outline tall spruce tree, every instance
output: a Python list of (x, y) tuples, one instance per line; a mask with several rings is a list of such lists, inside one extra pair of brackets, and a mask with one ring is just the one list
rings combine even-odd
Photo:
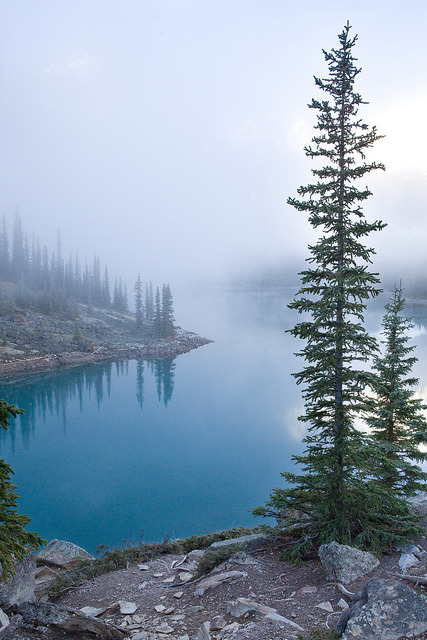
[(382, 321), (384, 354), (375, 357), (373, 367), (375, 372), (374, 397), (368, 399), (366, 421), (379, 444), (382, 455), (378, 457), (380, 462), (376, 470), (375, 476), (382, 485), (396, 493), (409, 496), (419, 490), (426, 490), (427, 474), (413, 461), (420, 462), (427, 458), (427, 454), (419, 449), (420, 442), (427, 443), (427, 422), (422, 410), (427, 408), (420, 399), (414, 397), (413, 391), (420, 380), (411, 376), (412, 369), (417, 359), (412, 353), (416, 347), (408, 344), (410, 338), (408, 333), (414, 326), (411, 320), (403, 314), (405, 301), (401, 286), (395, 286), (391, 299), (385, 306), (385, 314)]
[(311, 553), (316, 545), (333, 541), (376, 550), (401, 542), (417, 530), (416, 519), (411, 517), (406, 503), (371, 480), (374, 458), (372, 442), (355, 427), (355, 419), (363, 409), (362, 397), (370, 376), (360, 368), (377, 349), (376, 341), (368, 335), (363, 325), (366, 300), (379, 294), (379, 279), (367, 269), (374, 251), (363, 244), (365, 237), (385, 226), (380, 222), (367, 222), (360, 205), (371, 193), (367, 187), (360, 188), (359, 180), (375, 169), (382, 169), (383, 165), (366, 161), (365, 153), (379, 138), (375, 127), (369, 128), (357, 115), (363, 100), (353, 87), (360, 70), (356, 66), (352, 51), (358, 36), (351, 37), (348, 22), (339, 36), (339, 48), (323, 53), (330, 73), (326, 79), (315, 78), (316, 86), (327, 95), (323, 100), (313, 99), (309, 107), (317, 112), (317, 133), (305, 151), (308, 158), (324, 160), (323, 166), (312, 170), (316, 181), (297, 190), (301, 199), (291, 198), (287, 201), (299, 211), (308, 212), (311, 225), (323, 232), (316, 244), (310, 246), (309, 268), (301, 273), (302, 287), (290, 307), (307, 316), (291, 330), (291, 334), (307, 343), (300, 353), (306, 363), (301, 372), (294, 374), (298, 384), (304, 386), (305, 412), (299, 419), (307, 424), (306, 451), (293, 459), (302, 467), (303, 474), (283, 473), (291, 487), (275, 490), (266, 506), (253, 510), (258, 515), (279, 515), (286, 507), (309, 518), (293, 531), (302, 538), (291, 547), (288, 555), (295, 558)]

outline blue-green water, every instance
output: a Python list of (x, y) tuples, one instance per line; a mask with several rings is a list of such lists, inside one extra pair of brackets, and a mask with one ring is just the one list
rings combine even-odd
[[(280, 484), (280, 471), (292, 469), (291, 455), (301, 452), (302, 427), (296, 419), (302, 408), (301, 393), (290, 374), (301, 366), (292, 353), (298, 348), (291, 336), (283, 333), (295, 320), (282, 293), (215, 294), (201, 297), (192, 309), (176, 311), (182, 325), (216, 341), (173, 360), (146, 362), (129, 361), (58, 371), (0, 387), (0, 396), (27, 411), (7, 432), (0, 432), (1, 455), (13, 468), (21, 497), (20, 511), (32, 516), (31, 530), (36, 530), (44, 537), (70, 540), (93, 552), (99, 544), (117, 545), (126, 540), (159, 540), (168, 535), (179, 537), (241, 525), (257, 524), (248, 510), (266, 501), (272, 488)], [(417, 307), (417, 354), (420, 359), (415, 373), (421, 377), (421, 388), (427, 385), (427, 342), (424, 331), (424, 307)], [(372, 330), (378, 332), (382, 308), (376, 307), (367, 318)]]

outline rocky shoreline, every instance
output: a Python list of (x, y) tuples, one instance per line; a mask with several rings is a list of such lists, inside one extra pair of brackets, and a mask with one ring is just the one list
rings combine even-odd
[(175, 336), (164, 338), (153, 338), (152, 328), (148, 325), (137, 331), (134, 316), (107, 310), (90, 308), (80, 305), (80, 315), (73, 319), (44, 316), (33, 311), (16, 312), (0, 319), (1, 342), (0, 347), (0, 379), (6, 380), (19, 376), (68, 367), (76, 367), (87, 364), (126, 359), (143, 359), (172, 358), (207, 344), (212, 341), (176, 326)]
[(0, 363), (0, 379), (14, 378), (18, 375), (42, 372), (59, 368), (74, 367), (98, 362), (126, 359), (143, 359), (172, 358), (207, 344), (213, 341), (180, 329), (180, 334), (169, 340), (164, 339), (154, 340), (146, 344), (129, 344), (113, 346), (102, 346), (89, 353), (80, 351), (73, 351), (60, 354), (51, 354), (20, 358)]

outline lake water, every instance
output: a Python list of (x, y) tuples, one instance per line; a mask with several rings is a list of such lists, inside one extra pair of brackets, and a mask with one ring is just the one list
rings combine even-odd
[[(99, 544), (117, 545), (125, 541), (158, 541), (169, 534), (174, 538), (242, 525), (253, 526), (258, 522), (249, 512), (267, 499), (272, 488), (281, 484), (280, 472), (294, 468), (290, 457), (302, 451), (303, 426), (296, 419), (303, 409), (300, 391), (290, 374), (302, 365), (292, 354), (299, 346), (284, 330), (291, 327), (297, 318), (286, 306), (291, 292), (213, 292), (201, 295), (176, 301), (176, 315), (181, 325), (215, 341), (172, 360), (147, 362), (131, 361), (88, 366), (39, 375), (17, 383), (0, 385), (0, 397), (26, 410), (7, 432), (0, 431), (1, 456), (13, 467), (20, 497), (19, 511), (32, 516), (30, 528), (46, 539), (58, 538), (73, 541), (93, 553)], [(415, 317), (416, 354), (420, 360), (413, 371), (420, 377), (420, 389), (427, 398), (427, 315), (424, 305), (407, 304), (407, 313)], [(377, 302), (366, 317), (369, 330), (378, 333), (383, 310)]]

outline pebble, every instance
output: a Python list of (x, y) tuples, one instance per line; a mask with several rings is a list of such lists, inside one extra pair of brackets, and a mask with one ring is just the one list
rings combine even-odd
[(164, 573), (155, 573), (154, 572), (153, 577), (158, 578), (159, 578), (164, 576)]
[(312, 594), (317, 592), (317, 588), (316, 586), (312, 586), (308, 585), (303, 587), (297, 592), (300, 594)]
[(165, 623), (155, 628), (156, 632), (167, 634), (173, 633), (174, 629), (167, 624)]
[(325, 601), (321, 603), (320, 603), (314, 607), (319, 608), (330, 613), (334, 612), (333, 611), (333, 608), (330, 602), (329, 601)]
[(163, 612), (167, 609), (166, 608), (165, 606), (160, 604), (161, 605), (157, 605), (153, 608), (159, 613)]
[(130, 602), (121, 600), (118, 602), (120, 609), (120, 613), (123, 614), (132, 614), (136, 612), (137, 606), (134, 602)]
[(183, 596), (184, 592), (182, 591), (178, 591), (173, 594), (173, 596), (174, 598), (179, 599)]
[(186, 582), (193, 578), (193, 574), (188, 572), (181, 572), (179, 575), (179, 577), (182, 582)]

